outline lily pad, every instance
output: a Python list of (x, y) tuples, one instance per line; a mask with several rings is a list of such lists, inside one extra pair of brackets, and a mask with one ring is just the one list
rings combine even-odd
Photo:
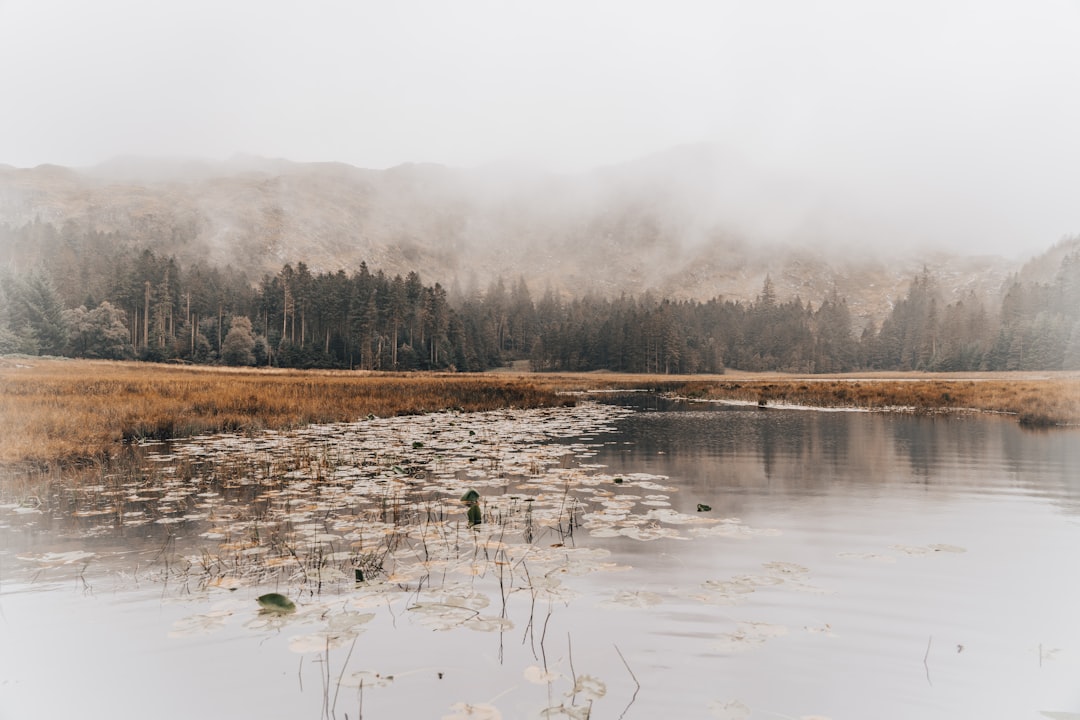
[(567, 697), (580, 694), (589, 699), (598, 699), (603, 697), (606, 693), (606, 684), (598, 678), (590, 675), (583, 674), (577, 676), (575, 685), (571, 692), (566, 693)]
[(552, 671), (546, 670), (536, 665), (527, 667), (523, 673), (524, 678), (531, 683), (542, 685), (550, 683), (556, 680), (560, 677), (559, 673)]
[(747, 720), (751, 714), (750, 708), (740, 701), (737, 700), (725, 703), (715, 702), (710, 704), (711, 714), (715, 717), (725, 720)]
[(257, 597), (256, 601), (263, 610), (271, 613), (284, 614), (292, 613), (296, 611), (296, 605), (285, 596), (279, 593), (270, 593)]
[(362, 687), (366, 689), (377, 687), (385, 687), (393, 683), (394, 675), (384, 675), (370, 671), (356, 671), (342, 678), (339, 684), (345, 687)]
[(502, 716), (500, 711), (492, 705), (487, 703), (471, 704), (460, 702), (454, 704), (451, 708), (455, 713), (443, 716), (442, 720), (501, 720)]

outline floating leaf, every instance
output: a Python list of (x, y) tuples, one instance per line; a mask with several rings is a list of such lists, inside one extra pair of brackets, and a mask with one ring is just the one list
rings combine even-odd
[(211, 633), (224, 626), (228, 618), (233, 613), (229, 610), (217, 610), (206, 613), (194, 615), (186, 618), (182, 618), (174, 622), (173, 628), (167, 635), (171, 638), (178, 638)]
[(478, 616), (476, 611), (465, 608), (442, 604), (417, 604), (408, 608), (421, 625), (437, 630), (449, 630), (460, 626), (467, 621)]
[[(932, 544), (927, 547), (937, 552), (961, 553), (965, 553), (966, 549), (962, 547), (946, 544)], [(1075, 716), (1080, 718), (1080, 715)]]
[(478, 617), (465, 622), (463, 626), (474, 631), (485, 632), (502, 632), (511, 630), (514, 626), (512, 621), (506, 618), (496, 617)]
[(712, 507), (706, 504), (698, 503), (697, 506), (697, 512), (707, 512), (712, 510)]
[(362, 687), (366, 689), (374, 687), (385, 687), (391, 684), (394, 679), (394, 675), (381, 675), (383, 674), (367, 671), (357, 671), (350, 674), (341, 679), (339, 685), (347, 687)]
[(541, 712), (541, 716), (545, 718), (565, 718), (568, 720), (589, 720), (591, 709), (591, 705), (569, 705), (561, 704), (559, 705), (546, 708)]
[(355, 633), (359, 631), (359, 626), (367, 623), (375, 618), (375, 613), (360, 613), (344, 612), (344, 613), (331, 616), (327, 622), (327, 627), (328, 631), (339, 633)]
[(277, 593), (267, 593), (255, 599), (263, 610), (268, 612), (282, 614), (292, 613), (296, 611), (296, 605), (284, 595)]
[(325, 632), (321, 632), (289, 638), (289, 649), (295, 653), (324, 652), (330, 649), (341, 647), (354, 638), (356, 634), (345, 633), (337, 634)]
[(452, 714), (443, 716), (442, 720), (501, 720), (502, 716), (499, 710), (489, 703), (471, 704), (460, 702), (451, 706), (451, 710), (456, 711)]
[(890, 546), (891, 548), (912, 556), (922, 556), (930, 554), (932, 551), (930, 548), (922, 546), (916, 546), (900, 544), (897, 544)]
[(577, 676), (575, 685), (571, 692), (567, 692), (566, 696), (569, 697), (580, 694), (591, 699), (598, 699), (602, 697), (606, 694), (606, 684), (597, 678), (590, 675), (583, 674)]
[(740, 652), (761, 645), (768, 639), (786, 635), (789, 630), (784, 626), (758, 622), (740, 622), (736, 632), (722, 635), (719, 641), (715, 646), (717, 650), (732, 652)]
[(721, 718), (721, 720), (747, 720), (751, 714), (750, 708), (740, 701), (736, 700), (721, 704), (719, 701), (710, 704), (711, 713), (714, 717)]
[(821, 634), (829, 636), (833, 635), (830, 624), (827, 623), (819, 627), (807, 626), (804, 629), (808, 632), (814, 634)]
[(661, 604), (663, 601), (663, 596), (653, 592), (645, 591), (619, 591), (612, 599), (602, 603), (603, 606), (614, 607), (622, 607), (645, 608)]
[(523, 674), (524, 678), (531, 683), (543, 685), (557, 680), (561, 675), (555, 672), (546, 670), (538, 666), (533, 665), (526, 668)]
[(763, 563), (763, 567), (771, 573), (775, 575), (785, 577), (802, 576), (809, 574), (809, 569), (801, 565), (795, 563), (779, 561)]

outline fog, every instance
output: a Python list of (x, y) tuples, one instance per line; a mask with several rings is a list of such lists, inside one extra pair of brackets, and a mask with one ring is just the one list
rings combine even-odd
[(703, 227), (721, 220), (741, 236), (857, 245), (930, 247), (1022, 257), (1080, 231), (1080, 133), (1080, 64), (1074, 60), (1075, 37), (1080, 36), (1080, 3), (1065, 0), (1038, 2), (632, 2), (203, 2), (0, 0), (0, 163), (20, 167), (53, 164), (88, 168), (121, 156), (227, 159), (239, 153), (298, 161), (336, 161), (371, 169), (423, 161), (459, 167), (504, 166), (584, 176), (683, 145), (712, 148), (728, 170), (688, 190), (687, 203), (699, 206)]

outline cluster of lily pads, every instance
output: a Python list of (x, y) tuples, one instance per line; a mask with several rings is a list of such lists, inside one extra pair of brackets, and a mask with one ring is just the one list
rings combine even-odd
[[(743, 538), (777, 536), (779, 530), (752, 528), (736, 518), (715, 517), (703, 503), (692, 514), (677, 511), (671, 497), (677, 490), (666, 477), (643, 473), (613, 474), (591, 461), (603, 439), (631, 409), (585, 402), (574, 407), (378, 418), (251, 435), (204, 436), (148, 447), (135, 468), (61, 486), (52, 496), (4, 504), (26, 529), (39, 515), (78, 549), (17, 556), (35, 572), (100, 565), (119, 573), (138, 573), (130, 552), (110, 553), (117, 535), (142, 539), (135, 563), (145, 577), (169, 582), (206, 597), (208, 608), (175, 622), (169, 634), (177, 638), (216, 631), (235, 619), (254, 632), (289, 630), (288, 649), (303, 654), (348, 647), (384, 608), (422, 628), (503, 633), (515, 627), (507, 604), (524, 595), (529, 608), (569, 602), (578, 595), (572, 577), (624, 570), (604, 544), (613, 537), (646, 542), (714, 537)], [(772, 561), (758, 574), (708, 580), (677, 595), (711, 605), (738, 605), (761, 588), (779, 586), (796, 592), (828, 593), (811, 582), (807, 567)], [(525, 668), (523, 679), (535, 684), (563, 684), (566, 692), (543, 712), (545, 717), (588, 718), (592, 702), (605, 695), (605, 683), (588, 674), (560, 673), (545, 662)], [(747, 650), (787, 633), (786, 626), (739, 621), (733, 631), (715, 636), (712, 649), (725, 653)], [(667, 600), (663, 594), (642, 590), (617, 589), (601, 605), (646, 609)], [(392, 683), (392, 675), (355, 669), (339, 677), (339, 686), (375, 688)], [(448, 717), (500, 717), (493, 704), (459, 704)], [(895, 546), (906, 555), (963, 551), (951, 546)], [(717, 717), (743, 718), (745, 706), (729, 702), (712, 707)], [(830, 634), (829, 625), (806, 631)], [(525, 633), (534, 632), (531, 609)]]

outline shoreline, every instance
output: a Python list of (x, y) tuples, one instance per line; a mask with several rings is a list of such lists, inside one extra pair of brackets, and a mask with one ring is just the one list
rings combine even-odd
[(735, 372), (722, 375), (679, 376), (603, 373), (554, 374), (522, 372), (472, 374), (263, 369), (17, 357), (0, 359), (0, 467), (35, 466), (42, 468), (107, 463), (139, 440), (183, 438), (203, 434), (295, 428), (315, 423), (352, 421), (362, 417), (419, 414), (449, 410), (469, 411), (554, 406), (575, 402), (567, 393), (650, 391), (694, 401), (714, 401), (771, 407), (912, 413), (967, 412), (1012, 416), (1027, 427), (1074, 427), (1080, 423), (1080, 373), (865, 373), (815, 376)]

